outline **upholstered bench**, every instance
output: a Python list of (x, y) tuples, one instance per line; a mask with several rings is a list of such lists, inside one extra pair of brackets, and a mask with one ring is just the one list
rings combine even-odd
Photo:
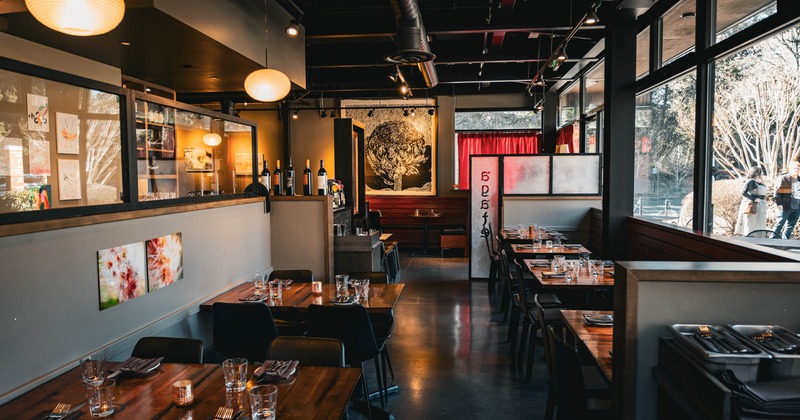
[(460, 226), (446, 227), (440, 231), (440, 243), (441, 255), (443, 256), (445, 249), (462, 249), (461, 256), (465, 256), (467, 247), (466, 232), (464, 228)]

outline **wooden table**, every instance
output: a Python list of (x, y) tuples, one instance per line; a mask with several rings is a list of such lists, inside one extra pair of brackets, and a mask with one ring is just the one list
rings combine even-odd
[(434, 218), (438, 218), (442, 215), (438, 213), (420, 213), (410, 215), (410, 217), (415, 218), (421, 218), (423, 221), (423, 249), (421, 252), (412, 254), (412, 256), (421, 255), (429, 255), (428, 244), (429, 219)]
[[(248, 391), (230, 392), (225, 391), (221, 365), (205, 364), (162, 364), (156, 373), (145, 378), (117, 378), (114, 418), (154, 418), (175, 419), (182, 418), (211, 419), (220, 407), (231, 407), (236, 412), (243, 410), (242, 418), (250, 415)], [(301, 418), (330, 419), (340, 419), (346, 411), (349, 399), (363, 371), (359, 368), (339, 368), (302, 366), (298, 368), (296, 381), (292, 384), (278, 385), (277, 417), (287, 419)], [(0, 418), (16, 418), (27, 419), (46, 410), (51, 410), (59, 403), (78, 404), (85, 401), (80, 369), (77, 367), (47, 382), (0, 407)], [(180, 408), (172, 403), (172, 382), (182, 379), (192, 379), (195, 400), (190, 407)], [(90, 419), (88, 406), (80, 408), (80, 419)], [(251, 378), (247, 385), (248, 389), (256, 385)], [(250, 365), (251, 376), (255, 367)]]
[(380, 241), (385, 241), (392, 237), (393, 235), (393, 233), (382, 233), (380, 236)]
[[(578, 279), (568, 284), (565, 277), (545, 277), (542, 273), (551, 271), (549, 264), (550, 260), (532, 259), (524, 259), (523, 263), (533, 275), (541, 287), (551, 289), (565, 288), (569, 289), (590, 288), (606, 288), (614, 286), (613, 268), (606, 265), (604, 275), (596, 279), (583, 267), (579, 272)], [(543, 266), (544, 262), (549, 265)]]
[(610, 352), (613, 348), (613, 327), (599, 326), (593, 326), (586, 324), (583, 315), (610, 315), (614, 312), (607, 311), (567, 310), (561, 310), (562, 317), (564, 318), (567, 328), (576, 340), (581, 342), (591, 355), (600, 370), (603, 374), (604, 379), (610, 384), (612, 380), (612, 357)]
[(553, 255), (563, 255), (570, 257), (577, 258), (582, 253), (591, 253), (588, 249), (581, 245), (580, 247), (572, 248), (568, 248), (563, 246), (559, 247), (547, 248), (543, 246), (538, 249), (534, 250), (532, 244), (512, 244), (511, 247), (513, 253), (520, 256), (539, 256), (552, 258)]
[[(283, 289), (283, 299), (276, 301), (266, 299), (263, 303), (268, 305), (273, 312), (290, 312), (303, 313), (307, 311), (309, 305), (313, 304), (331, 306), (330, 300), (335, 297), (335, 284), (322, 284), (322, 294), (315, 295), (311, 291), (311, 284), (294, 282), (289, 289)], [(387, 313), (392, 311), (405, 285), (401, 283), (394, 284), (370, 284), (368, 301), (363, 304), (370, 313)], [(199, 305), (201, 310), (212, 310), (214, 302), (219, 302), (251, 304), (238, 300), (252, 295), (254, 290), (252, 282), (246, 282)]]

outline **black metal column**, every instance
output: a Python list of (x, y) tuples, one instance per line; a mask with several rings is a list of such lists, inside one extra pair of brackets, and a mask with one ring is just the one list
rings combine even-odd
[(603, 241), (604, 259), (624, 259), (626, 248), (626, 218), (632, 215), (634, 184), (635, 117), (636, 43), (637, 30), (635, 12), (629, 8), (614, 12), (606, 28), (605, 96), (603, 160)]
[[(713, 109), (714, 76), (713, 63), (704, 58), (702, 62), (698, 63), (697, 72), (696, 95), (695, 148), (695, 156), (693, 193), (693, 217), (692, 226), (693, 230), (703, 232), (713, 232), (713, 204), (711, 198), (711, 171), (713, 156), (713, 135), (711, 125)], [(696, 47), (699, 57), (706, 57), (706, 51), (713, 43), (716, 32), (716, 0), (698, 0), (697, 4)]]
[(542, 112), (542, 133), (543, 153), (555, 153), (556, 145), (557, 118), (558, 114), (558, 95), (550, 92), (546, 92), (544, 98), (545, 99), (544, 108)]

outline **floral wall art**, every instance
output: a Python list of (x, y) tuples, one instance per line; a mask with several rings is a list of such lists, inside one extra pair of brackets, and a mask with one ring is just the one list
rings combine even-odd
[(28, 130), (33, 131), (38, 131), (49, 132), (49, 102), (47, 97), (28, 93), (27, 96), (27, 122)]
[(97, 251), (100, 310), (108, 309), (121, 303), (142, 296), (146, 293), (146, 275), (144, 242), (133, 243)]
[(65, 113), (56, 112), (57, 144), (57, 152), (60, 154), (79, 154), (79, 118), (77, 115)]
[(146, 241), (146, 245), (148, 272), (148, 293), (169, 285), (183, 278), (182, 241), (182, 234), (179, 232)]

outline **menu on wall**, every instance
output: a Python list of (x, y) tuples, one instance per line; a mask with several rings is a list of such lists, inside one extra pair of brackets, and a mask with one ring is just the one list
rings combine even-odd
[(470, 163), (471, 242), (470, 278), (488, 278), (491, 264), (485, 239), (489, 236), (489, 244), (494, 240), (490, 235), (496, 235), (500, 229), (498, 225), (499, 203), (499, 156), (471, 156)]

